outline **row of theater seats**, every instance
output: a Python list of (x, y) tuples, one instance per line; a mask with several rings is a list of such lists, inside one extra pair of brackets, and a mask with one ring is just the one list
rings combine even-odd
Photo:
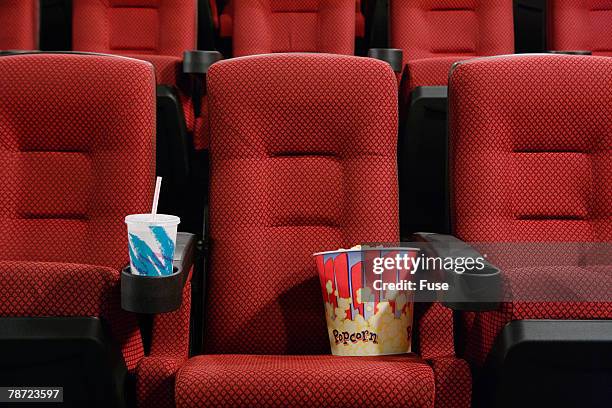
[[(127, 394), (138, 407), (358, 406), (467, 407), (502, 382), (501, 406), (607, 406), (609, 397), (612, 303), (605, 301), (532, 302), (517, 300), (478, 311), (455, 305), (455, 314), (440, 303), (418, 303), (415, 307), (413, 355), (364, 358), (330, 356), (320, 289), (311, 253), (366, 242), (397, 242), (399, 237), (397, 158), (398, 104), (396, 76), (386, 63), (369, 58), (323, 54), (273, 54), (222, 61), (212, 66), (208, 74), (211, 136), (210, 212), (205, 293), (192, 292), (205, 299), (204, 315), (192, 311), (190, 236), (180, 235), (177, 262), (187, 276), (180, 309), (146, 318), (120, 309), (119, 271), (128, 261), (123, 216), (147, 211), (153, 193), (155, 137), (154, 69), (143, 61), (112, 56), (43, 53), (0, 56), (0, 162), (5, 170), (0, 198), (0, 385), (63, 385), (66, 406), (125, 406)], [(612, 58), (569, 55), (516, 55), (467, 60), (453, 67), (449, 78), (452, 232), (466, 242), (610, 242), (612, 238), (612, 125)], [(559, 265), (610, 293), (610, 267), (561, 259)], [(513, 294), (525, 289), (525, 268), (497, 262)], [(204, 348), (194, 354), (192, 315), (205, 322)], [(488, 384), (477, 381), (490, 363), (502, 373), (485, 371)], [(444, 236), (422, 234), (410, 238), (434, 241)], [(517, 358), (527, 349), (528, 362)]]
[[(72, 50), (116, 54), (147, 60), (155, 66), (158, 89), (158, 173), (166, 178), (161, 204), (163, 210), (179, 214), (184, 219), (183, 230), (197, 233), (203, 224), (200, 215), (206, 198), (193, 193), (207, 181), (196, 175), (205, 167), (208, 142), (207, 105), (203, 83), (207, 65), (219, 59), (222, 55), (185, 55), (193, 64), (184, 64), (184, 51), (197, 49), (198, 14), (209, 13), (222, 38), (231, 38), (232, 46), (226, 57), (282, 52), (316, 52), (354, 55), (355, 39), (362, 38), (376, 11), (381, 9), (378, 1), (328, 0), (223, 1), (121, 0), (74, 0), (72, 4)], [(402, 234), (421, 230), (448, 231), (449, 224), (446, 198), (443, 159), (439, 153), (444, 147), (446, 93), (444, 89), (423, 89), (432, 86), (447, 86), (448, 69), (457, 61), (480, 56), (514, 53), (513, 0), (425, 0), (413, 1), (391, 0), (384, 2), (388, 9), (389, 46), (404, 52), (402, 57), (395, 56), (396, 70), (401, 71), (402, 119), (401, 157), (402, 179), (409, 183), (410, 175), (419, 172), (427, 174), (434, 189), (426, 188), (418, 192), (429, 205), (413, 208), (402, 190)], [(560, 51), (589, 51), (596, 55), (611, 55), (609, 1), (549, 0), (548, 5), (549, 49)], [(1, 1), (0, 49), (37, 49), (37, 16), (38, 0), (9, 1)]]
[[(215, 56), (182, 53), (196, 46), (195, 2), (141, 0), (73, 1), (73, 49), (130, 56), (136, 59), (91, 55), (32, 54), (0, 56), (1, 158), (8, 171), (3, 179), (0, 272), (1, 316), (18, 332), (3, 336), (7, 381), (29, 384), (34, 366), (40, 378), (66, 384), (66, 398), (90, 399), (105, 407), (123, 399), (121, 365), (137, 383), (128, 393), (142, 406), (353, 406), (363, 403), (378, 406), (468, 407), (473, 398), (470, 365), (475, 371), (487, 364), (492, 348), (509, 321), (529, 319), (612, 319), (610, 303), (505, 304), (496, 311), (454, 313), (438, 304), (418, 304), (414, 340), (415, 358), (339, 359), (330, 357), (312, 252), (367, 242), (393, 242), (418, 230), (450, 232), (465, 241), (611, 241), (610, 220), (611, 60), (598, 56), (523, 56), (477, 59), (473, 57), (513, 52), (512, 10), (510, 1), (390, 1), (391, 45), (403, 50), (399, 99), (396, 76), (380, 61), (337, 55), (282, 54), (232, 59), (207, 66)], [(154, 173), (168, 171), (169, 161), (160, 170), (160, 153), (175, 149), (178, 135), (190, 133), (197, 150), (211, 152), (210, 187), (193, 180), (208, 180), (208, 168), (189, 167), (185, 195), (168, 194), (179, 202), (210, 191), (209, 254), (206, 294), (195, 291), (196, 302), (206, 297), (204, 310), (191, 311), (191, 280), (186, 282), (181, 310), (140, 319), (119, 309), (119, 271), (127, 262), (123, 216), (148, 210)], [(230, 24), (235, 55), (296, 51), (353, 54), (356, 29), (354, 1), (235, 1), (219, 21), (221, 31)], [(566, 39), (552, 48), (610, 55), (607, 2), (551, 1), (551, 21), (569, 29), (551, 29), (551, 36)], [(76, 316), (99, 317), (110, 326), (111, 346), (95, 348), (102, 361), (89, 361), (92, 371), (73, 363), (75, 351), (39, 342), (38, 331), (53, 323), (73, 334)], [(34, 49), (27, 28), (36, 24), (36, 2), (0, 0), (14, 11), (0, 14), (21, 27), (2, 34), (2, 41), (23, 40), (20, 46), (0, 44), (0, 48)], [(510, 377), (509, 406), (528, 405), (521, 398), (531, 384)], [(205, 327), (204, 349), (194, 346), (194, 329), (202, 320)], [(565, 404), (573, 398), (571, 384), (549, 398)], [(82, 317), (77, 326), (89, 334), (96, 323)], [(41, 352), (24, 355), (20, 347), (33, 341)], [(205, 209), (190, 207), (182, 217), (196, 219)], [(400, 180), (395, 171), (400, 121)], [(610, 399), (603, 376), (602, 401)], [(450, 116), (450, 136), (445, 136), (447, 112)], [(193, 144), (181, 143), (178, 150), (190, 151)], [(176, 127), (168, 117), (183, 118)], [(60, 371), (49, 360), (64, 364)], [(476, 384), (474, 396), (484, 391)]]

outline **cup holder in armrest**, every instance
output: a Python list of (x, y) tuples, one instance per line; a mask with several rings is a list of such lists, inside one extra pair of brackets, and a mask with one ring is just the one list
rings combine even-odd
[(387, 62), (396, 73), (401, 73), (403, 69), (403, 50), (399, 49), (389, 48), (373, 48), (368, 50), (368, 57), (380, 60)]
[(121, 275), (121, 305), (124, 310), (135, 313), (148, 314), (168, 313), (179, 309), (182, 303), (183, 295), (183, 290), (188, 272), (174, 266), (174, 274), (166, 276), (144, 276), (132, 274), (129, 266), (122, 270)]

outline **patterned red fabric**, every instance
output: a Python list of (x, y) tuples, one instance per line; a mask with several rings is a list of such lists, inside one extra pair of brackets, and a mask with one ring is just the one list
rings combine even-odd
[(355, 33), (355, 5), (354, 0), (242, 0), (233, 3), (233, 56), (239, 56), (285, 52), (316, 52), (353, 55), (354, 51)]
[[(2, 305), (4, 315), (38, 316), (83, 315), (107, 317), (112, 325), (118, 325), (114, 333), (123, 346), (124, 355), (131, 369), (143, 352), (132, 316), (109, 311), (118, 300), (118, 270), (128, 263), (126, 232), (123, 220), (127, 214), (145, 212), (151, 199), (154, 171), (155, 96), (153, 70), (149, 64), (130, 59), (90, 55), (29, 54), (0, 57), (3, 85), (0, 89), (0, 113), (4, 119), (0, 124), (0, 161), (6, 171), (0, 181), (0, 259), (16, 262), (4, 268), (1, 288), (7, 290)], [(72, 264), (100, 265), (86, 267)]]
[(454, 346), (453, 319), (452, 311), (439, 303), (427, 304), (419, 303), (415, 305), (415, 319), (417, 330), (413, 335), (416, 342), (415, 346), (419, 346), (416, 350), (423, 359), (430, 359), (442, 357), (451, 357), (455, 355)]
[[(215, 23), (215, 27), (219, 28), (221, 37), (226, 38), (232, 37), (233, 33), (233, 20), (234, 6), (233, 4), (235, 0), (229, 0), (222, 10), (222, 13)], [(361, 0), (356, 0), (355, 9), (355, 36), (362, 39), (365, 35), (365, 18), (362, 12), (361, 4)], [(212, 0), (211, 4), (215, 2)]]
[(380, 61), (335, 55), (311, 54), (278, 54), (222, 61), (214, 65), (209, 72), (209, 99), (211, 111), (211, 180), (210, 219), (212, 247), (212, 271), (209, 275), (207, 311), (207, 353), (316, 354), (330, 352), (322, 302), (312, 301), (320, 298), (320, 288), (312, 253), (326, 249), (351, 246), (361, 242), (393, 242), (398, 240), (396, 163), (397, 95), (395, 76), (387, 64)]
[(435, 407), (440, 408), (467, 408), (471, 407), (471, 394), (472, 388), (470, 367), (465, 360), (449, 357), (447, 358), (437, 358), (429, 361), (435, 376), (435, 387), (436, 391), (435, 400)]
[(412, 1), (392, 0), (390, 4), (390, 42), (392, 47), (402, 49), (404, 53), (404, 62), (410, 71), (410, 89), (418, 86), (447, 85), (449, 69), (453, 62), (471, 57), (514, 53), (513, 0), (416, 0)]
[(257, 356), (235, 355), (211, 355), (192, 358), (179, 372), (176, 386), (177, 408), (196, 407), (351, 407), (355, 406), (398, 407), (434, 407), (435, 382), (431, 367), (421, 360), (407, 356), (393, 356), (370, 358), (362, 358), (323, 356)]
[(197, 49), (197, 0), (79, 0), (73, 2), (73, 49), (77, 51), (95, 52), (121, 55), (148, 61), (155, 66), (157, 83), (177, 86), (186, 117), (187, 130), (192, 133), (196, 148), (206, 148), (207, 135), (203, 132), (204, 126), (196, 127), (193, 121), (192, 103), (189, 99), (189, 88), (182, 78), (182, 57), (185, 50)]
[(34, 50), (38, 49), (39, 33), (39, 0), (2, 0), (0, 3), (0, 50)]
[(191, 284), (189, 280), (184, 289), (182, 308), (174, 312), (154, 316), (151, 349), (149, 356), (142, 359), (138, 365), (137, 372), (137, 382), (136, 389), (138, 406), (145, 408), (153, 407), (158, 408), (171, 408), (175, 406), (175, 377), (181, 365), (187, 360), (189, 352), (189, 341), (191, 298)]
[(195, 0), (79, 0), (73, 2), (73, 46), (74, 50), (118, 54), (142, 54), (181, 57), (184, 51), (195, 48), (197, 36), (197, 4)]
[(612, 0), (555, 0), (548, 2), (548, 49), (553, 50), (563, 51), (582, 50), (592, 51), (594, 55), (612, 56)]
[[(458, 66), (451, 75), (449, 100), (451, 147), (451, 175), (454, 231), (459, 238), (473, 242), (559, 242), (610, 242), (612, 238), (612, 156), (612, 129), (609, 125), (612, 108), (612, 58), (551, 55), (501, 57), (468, 61)], [(482, 364), (499, 331), (508, 321), (532, 318), (569, 319), (612, 318), (612, 303), (577, 302), (505, 303), (499, 311), (470, 316), (466, 327), (468, 338), (468, 356), (477, 363)], [(515, 270), (501, 266), (505, 274), (507, 289), (519, 294), (530, 289), (536, 274), (552, 273), (544, 270)], [(588, 282), (609, 275), (609, 271), (590, 270), (571, 274), (583, 277), (585, 288), (606, 285), (608, 281)], [(570, 263), (564, 267), (577, 267)]]

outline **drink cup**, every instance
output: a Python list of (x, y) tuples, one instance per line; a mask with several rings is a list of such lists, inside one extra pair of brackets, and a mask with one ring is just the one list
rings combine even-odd
[(373, 267), (375, 259), (393, 258), (397, 255), (414, 257), (418, 256), (418, 249), (408, 248), (366, 248), (323, 252), (314, 254), (320, 280), (325, 308), (326, 318), (332, 354), (340, 356), (372, 356), (411, 353), (411, 340), (413, 316), (413, 291), (407, 289), (401, 290), (385, 290), (380, 287), (381, 282), (392, 283), (406, 282), (412, 279), (411, 270), (387, 269), (381, 273), (375, 273)]
[(177, 230), (180, 218), (175, 216), (160, 214), (155, 215), (149, 214), (128, 215), (125, 219), (128, 231), (128, 242), (131, 272), (136, 275), (147, 276), (167, 276), (173, 274), (173, 262), (176, 244)]

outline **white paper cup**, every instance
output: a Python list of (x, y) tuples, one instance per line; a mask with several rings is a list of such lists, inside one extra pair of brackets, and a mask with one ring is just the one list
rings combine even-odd
[(136, 275), (149, 276), (167, 276), (173, 274), (173, 264), (178, 226), (181, 218), (171, 215), (157, 214), (154, 219), (152, 214), (129, 214), (125, 219), (128, 231), (128, 243), (131, 272)]

